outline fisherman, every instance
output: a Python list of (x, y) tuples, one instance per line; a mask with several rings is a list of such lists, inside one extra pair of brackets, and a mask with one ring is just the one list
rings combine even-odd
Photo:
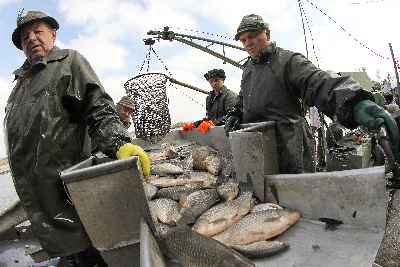
[(231, 131), (238, 129), (240, 123), (267, 121), (276, 121), (277, 142), (278, 158), (280, 173), (292, 173), (311, 172), (315, 170), (312, 153), (311, 131), (303, 115), (302, 105), (315, 106), (329, 117), (337, 116), (339, 123), (348, 128), (354, 128), (360, 125), (375, 129), (385, 124), (395, 148), (397, 148), (398, 140), (398, 130), (395, 123), (391, 117), (385, 110), (374, 103), (372, 93), (362, 89), (360, 85), (349, 77), (335, 77), (315, 66), (301, 54), (282, 49), (272, 42), (268, 23), (264, 22), (261, 16), (253, 14), (244, 16), (237, 29), (235, 40), (240, 40), (250, 57), (246, 63), (243, 71), (238, 103), (233, 110), (229, 112), (225, 127), (227, 134)]
[(212, 89), (206, 99), (206, 117), (211, 120), (213, 120), (215, 125), (224, 125), (224, 118), (229, 110), (233, 108), (237, 97), (236, 93), (228, 89), (224, 84), (226, 76), (223, 69), (213, 69), (204, 74), (205, 79), (208, 81)]
[(127, 130), (131, 125), (131, 118), (134, 111), (134, 104), (132, 100), (127, 96), (123, 96), (120, 100), (116, 105), (116, 108), (118, 112), (120, 119)]
[(8, 148), (8, 158), (16, 190), (31, 223), (33, 232), (45, 251), (52, 257), (60, 257), (71, 266), (106, 266), (98, 251), (93, 248), (87, 234), (65, 192), (60, 177), (60, 172), (88, 157), (91, 149), (84, 146), (87, 133), (101, 150), (110, 157), (120, 159), (135, 155), (139, 156), (143, 174), (148, 176), (150, 169), (150, 159), (141, 148), (132, 144), (125, 128), (121, 122), (111, 98), (105, 91), (98, 78), (86, 59), (76, 51), (56, 48), (55, 43), (59, 24), (54, 18), (40, 11), (30, 11), (25, 14), (18, 14), (17, 26), (12, 35), (12, 40), (15, 46), (24, 52), (26, 59), (22, 66), (14, 72), (16, 84), (7, 101), (5, 121), (6, 137)]
[(200, 120), (194, 122), (190, 122), (183, 125), (182, 130), (187, 131), (196, 128), (202, 133), (207, 132), (211, 127), (216, 126), (225, 125), (225, 117), (228, 111), (234, 107), (237, 98), (237, 94), (227, 88), (224, 84), (226, 76), (224, 69), (212, 69), (203, 75), (209, 83), (212, 89), (209, 93), (206, 99), (206, 117)]

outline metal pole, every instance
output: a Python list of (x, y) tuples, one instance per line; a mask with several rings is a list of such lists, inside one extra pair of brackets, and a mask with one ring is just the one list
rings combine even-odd
[(393, 62), (396, 78), (397, 83), (397, 87), (400, 87), (399, 75), (398, 72), (396, 63), (394, 55), (393, 50), (391, 43), (389, 43), (389, 46)]
[(170, 81), (171, 82), (187, 88), (200, 92), (204, 94), (209, 94), (209, 92), (205, 90), (194, 86), (183, 82), (181, 82), (171, 77), (168, 77), (168, 78)]
[(225, 61), (230, 64), (241, 69), (245, 68), (241, 64), (218, 53), (212, 50), (195, 43), (190, 41), (183, 38), (177, 37), (179, 38), (173, 38), (177, 41), (188, 45), (201, 50), (202, 51), (210, 54)]

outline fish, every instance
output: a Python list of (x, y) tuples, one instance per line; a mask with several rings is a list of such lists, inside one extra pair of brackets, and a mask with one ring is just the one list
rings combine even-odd
[(256, 205), (252, 208), (250, 212), (254, 213), (257, 212), (265, 210), (271, 210), (269, 209), (275, 210), (277, 209), (282, 210), (283, 208), (277, 204), (273, 203), (262, 203), (257, 205)]
[(179, 206), (177, 202), (173, 200), (164, 198), (158, 198), (160, 199), (156, 199), (149, 201), (149, 206), (153, 221), (156, 222), (160, 221), (159, 222), (170, 225), (176, 225), (179, 220), (181, 219), (181, 215), (179, 211)]
[(161, 236), (167, 234), (168, 232), (169, 231), (175, 227), (176, 226), (173, 226), (166, 224), (158, 222), (154, 222), (156, 223), (154, 224), (156, 229), (156, 236)]
[(194, 148), (192, 152), (193, 168), (193, 169), (197, 170), (206, 171), (214, 175), (218, 175), (220, 171), (221, 162), (216, 152), (210, 148), (205, 146), (199, 146), (201, 147)]
[(182, 194), (187, 194), (187, 195), (196, 191), (198, 191), (202, 189), (202, 188), (195, 185), (193, 186), (189, 186), (183, 185), (185, 186), (178, 186), (163, 188), (157, 191), (156, 197), (159, 198), (167, 198), (172, 199), (176, 201), (179, 201)]
[(255, 265), (250, 260), (239, 253), (214, 240), (194, 232), (189, 227), (181, 225), (181, 226), (175, 227), (162, 236), (158, 238), (160, 246), (171, 259), (176, 259), (181, 266), (190, 267), (254, 267)]
[(217, 187), (217, 191), (220, 197), (225, 200), (228, 201), (235, 199), (237, 196), (239, 191), (239, 187), (238, 183), (232, 182), (226, 182), (228, 183), (223, 183), (223, 184)]
[(184, 173), (184, 171), (181, 167), (174, 165), (170, 163), (161, 163), (159, 164), (154, 164), (151, 169), (151, 174), (155, 175), (164, 176), (175, 175), (179, 175)]
[(145, 182), (143, 182), (143, 183), (145, 194), (148, 200), (150, 200), (154, 197), (156, 196), (158, 189), (157, 187), (149, 183)]
[(178, 178), (166, 177), (162, 177), (150, 179), (147, 181), (151, 184), (154, 185), (159, 188), (171, 187), (178, 186), (185, 186), (183, 185), (192, 186), (196, 186), (204, 188), (212, 187), (216, 182), (217, 181), (217, 177), (210, 175), (206, 173), (206, 175), (198, 175), (193, 177), (188, 175), (183, 175), (176, 177)]
[(248, 214), (238, 222), (234, 224), (225, 231), (217, 235), (213, 236), (214, 239), (228, 246), (237, 245), (245, 245), (260, 241), (267, 240), (279, 235), (285, 231), (300, 219), (300, 213), (296, 211), (290, 211), (286, 209), (281, 210), (266, 210)]
[(207, 210), (219, 200), (219, 197), (216, 189), (206, 189), (204, 190), (197, 191), (187, 195), (185, 194), (181, 196), (179, 203), (181, 209), (180, 211), (184, 220), (186, 224), (190, 223), (194, 223), (197, 217)]
[(166, 159), (173, 159), (178, 157), (179, 155), (179, 153), (177, 152), (175, 147), (171, 144), (166, 144), (165, 146), (164, 155)]
[(289, 244), (285, 242), (277, 241), (260, 241), (246, 245), (232, 245), (231, 248), (232, 248), (240, 253), (245, 256), (251, 258), (261, 258), (275, 255), (279, 253), (284, 251), (289, 248)]
[(222, 232), (238, 221), (246, 215), (254, 205), (251, 192), (245, 192), (240, 196), (236, 199), (228, 202), (224, 202), (212, 207), (201, 215), (193, 226), (192, 230), (198, 233), (209, 237), (218, 234)]

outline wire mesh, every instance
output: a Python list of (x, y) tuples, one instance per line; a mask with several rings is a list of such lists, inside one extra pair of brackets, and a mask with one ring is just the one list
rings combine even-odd
[(147, 73), (138, 75), (132, 78), (125, 83), (124, 86), (128, 96), (133, 100), (135, 108), (133, 114), (133, 120), (135, 129), (136, 137), (144, 139), (148, 141), (152, 141), (164, 136), (169, 132), (171, 125), (171, 121), (166, 91), (168, 80), (167, 75), (160, 73)]

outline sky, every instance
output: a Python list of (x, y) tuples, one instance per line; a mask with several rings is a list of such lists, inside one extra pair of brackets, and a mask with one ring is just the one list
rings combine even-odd
[[(0, 89), (0, 120), (4, 120), (4, 108), (9, 94), (14, 86), (12, 72), (22, 64), (25, 58), (23, 52), (15, 48), (11, 40), (11, 35), (16, 25), (16, 17), (19, 10), (41, 10), (56, 18), (60, 25), (56, 43), (59, 47), (77, 50), (86, 57), (96, 72), (107, 91), (116, 102), (125, 94), (123, 84), (129, 79), (138, 75), (148, 49), (144, 44), (143, 39), (148, 37), (146, 33), (150, 30), (160, 30), (165, 26), (170, 26), (172, 31), (208, 38), (212, 38), (240, 46), (242, 45), (232, 39), (243, 15), (255, 13), (261, 15), (270, 25), (272, 39), (278, 46), (307, 55), (306, 51), (298, 0), (254, 0), (250, 1), (220, 0), (84, 0), (0, 0)], [(400, 1), (396, 0), (301, 0), (305, 16), (305, 26), (310, 60), (323, 69), (336, 71), (356, 71), (364, 67), (372, 79), (379, 81), (386, 77), (388, 73), (394, 78), (394, 73), (388, 43), (392, 43), (395, 55), (400, 58), (400, 37), (396, 21), (400, 12)], [(240, 88), (241, 70), (200, 51), (178, 42), (161, 40), (152, 46), (162, 60), (164, 65), (152, 54), (149, 72), (170, 73), (176, 79), (210, 91), (210, 86), (202, 75), (212, 68), (224, 68), (227, 78), (225, 83), (232, 91), (239, 92)], [(197, 120), (205, 116), (205, 95), (177, 86), (168, 85), (167, 91), (172, 122)], [(226, 55), (236, 60), (242, 59), (247, 56), (245, 52), (226, 48)], [(4, 143), (0, 142), (0, 158), (6, 155)], [(213, 45), (215, 51), (222, 52), (221, 46)], [(141, 73), (147, 72), (145, 67)], [(0, 139), (3, 140), (3, 130)]]

